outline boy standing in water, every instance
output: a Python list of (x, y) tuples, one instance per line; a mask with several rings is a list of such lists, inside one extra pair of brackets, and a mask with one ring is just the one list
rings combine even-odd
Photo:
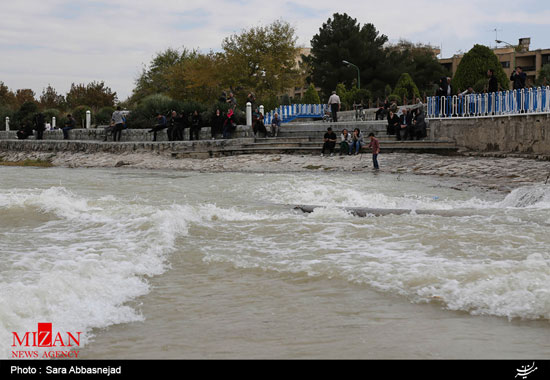
[(370, 141), (369, 148), (373, 149), (372, 150), (373, 156), (373, 161), (374, 169), (377, 170), (379, 169), (378, 160), (377, 162), (377, 157), (380, 151), (380, 147), (379, 140), (375, 138), (373, 132), (369, 134)]

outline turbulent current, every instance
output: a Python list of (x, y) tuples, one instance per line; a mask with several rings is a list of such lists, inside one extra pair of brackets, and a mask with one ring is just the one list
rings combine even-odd
[[(361, 297), (361, 292), (374, 292), (418, 305), (437, 305), (447, 313), (462, 312), (469, 318), (498, 317), (511, 324), (514, 320), (549, 321), (550, 313), (550, 186), (542, 184), (522, 187), (506, 194), (471, 189), (462, 192), (438, 178), (366, 173), (303, 173), (281, 174), (220, 173), (213, 174), (119, 169), (48, 169), (0, 167), (0, 343), (2, 357), (10, 357), (13, 331), (35, 331), (37, 322), (51, 322), (58, 331), (82, 331), (84, 347), (102, 329), (130, 323), (144, 323), (147, 319), (140, 306), (152, 291), (151, 281), (163, 284), (163, 276), (174, 269), (174, 261), (192, 256), (206, 266), (228, 265), (236, 271), (260, 270), (271, 276), (322, 279), (324, 284), (345, 282)], [(345, 211), (345, 206), (412, 210), (409, 214), (359, 218)], [(417, 214), (414, 210), (469, 210), (468, 216), (445, 217), (434, 215)], [(308, 214), (292, 209), (297, 203), (323, 206)], [(184, 309), (178, 318), (193, 318)]]

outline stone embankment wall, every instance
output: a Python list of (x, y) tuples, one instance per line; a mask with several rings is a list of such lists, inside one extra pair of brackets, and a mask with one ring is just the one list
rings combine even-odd
[[(69, 140), (88, 141), (102, 141), (105, 136), (105, 128), (93, 128), (89, 129), (74, 129), (69, 131)], [(121, 136), (121, 142), (136, 141), (145, 142), (153, 140), (153, 133), (149, 133), (147, 129), (123, 129)], [(43, 140), (63, 140), (63, 134), (61, 130), (57, 129), (52, 131), (44, 131)], [(240, 138), (249, 137), (253, 135), (249, 127), (243, 126), (238, 126), (232, 137)], [(16, 131), (0, 131), (0, 140), (9, 139), (17, 139)], [(200, 134), (200, 140), (211, 139), (211, 133), (210, 128), (202, 128)], [(157, 132), (157, 141), (161, 142), (168, 141), (166, 129)], [(189, 128), (184, 129), (184, 139), (189, 141)], [(112, 141), (112, 137), (108, 135), (108, 141)]]
[(513, 153), (537, 155), (550, 155), (550, 115), (544, 114), (533, 114), (529, 115), (501, 116), (496, 117), (441, 119), (429, 119), (430, 135), (432, 140), (450, 140), (455, 142), (459, 147), (478, 152), (492, 152)]

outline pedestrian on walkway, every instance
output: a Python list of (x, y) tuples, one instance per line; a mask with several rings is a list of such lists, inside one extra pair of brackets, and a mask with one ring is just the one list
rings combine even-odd
[(120, 141), (121, 137), (122, 130), (124, 126), (124, 116), (121, 110), (121, 106), (117, 106), (117, 109), (113, 112), (112, 116), (112, 120), (114, 124), (113, 133), (113, 141)]
[(337, 123), (337, 112), (339, 112), (341, 107), (341, 103), (340, 98), (336, 93), (336, 91), (333, 91), (331, 96), (329, 97), (328, 104), (331, 110), (332, 121)]

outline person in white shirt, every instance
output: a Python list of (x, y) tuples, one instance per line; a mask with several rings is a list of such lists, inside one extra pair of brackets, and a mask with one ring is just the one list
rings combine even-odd
[(330, 96), (328, 101), (328, 105), (331, 109), (332, 116), (332, 120), (333, 122), (337, 122), (337, 112), (340, 111), (341, 105), (340, 97), (336, 94), (336, 91), (333, 91), (331, 96)]

